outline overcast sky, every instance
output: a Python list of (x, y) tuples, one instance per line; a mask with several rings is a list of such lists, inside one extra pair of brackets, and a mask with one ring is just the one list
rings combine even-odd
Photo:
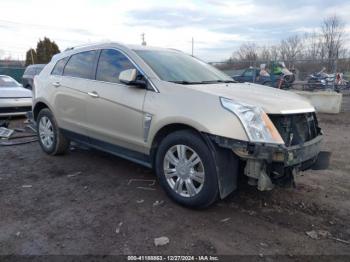
[(347, 25), (347, 32), (350, 33), (350, 0), (341, 0), (305, 1), (299, 0), (286, 1), (280, 0), (265, 1), (243, 0), (182, 0), (178, 1), (172, 0), (138, 0), (61, 0), (57, 1), (43, 0), (1, 0), (0, 7), (0, 57), (11, 56), (16, 59), (20, 58), (24, 59), (25, 51), (31, 47), (35, 47), (38, 39), (46, 36), (55, 41), (63, 51), (67, 47), (93, 42), (107, 41), (116, 41), (124, 43), (141, 44), (141, 33), (145, 33), (147, 45), (176, 48), (191, 53), (191, 37), (195, 39), (195, 55), (207, 61), (218, 61), (228, 58), (237, 47), (244, 42), (253, 41), (264, 44), (273, 44), (290, 35), (312, 31), (320, 26), (323, 18), (335, 13), (342, 18)]

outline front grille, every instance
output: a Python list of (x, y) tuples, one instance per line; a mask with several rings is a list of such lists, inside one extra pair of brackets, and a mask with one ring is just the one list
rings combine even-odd
[(14, 113), (23, 112), (27, 112), (32, 110), (32, 107), (30, 106), (27, 106), (23, 107), (0, 107), (0, 114), (3, 113)]
[(278, 115), (269, 115), (270, 118), (279, 132), (286, 145), (289, 146), (298, 145), (311, 140), (316, 137), (320, 134), (320, 129), (318, 126), (317, 118), (315, 113), (304, 113), (302, 114)]

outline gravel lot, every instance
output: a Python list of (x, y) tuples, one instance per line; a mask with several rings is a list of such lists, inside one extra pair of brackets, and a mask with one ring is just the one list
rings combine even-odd
[[(75, 147), (67, 156), (51, 157), (44, 154), (37, 143), (7, 147), (0, 147), (0, 254), (87, 254), (104, 255), (127, 254), (183, 254), (202, 255), (245, 254), (262, 256), (279, 254), (288, 255), (291, 260), (297, 255), (323, 254), (321, 255), (350, 255), (350, 146), (350, 95), (343, 99), (345, 111), (338, 115), (319, 115), (320, 124), (324, 131), (323, 150), (331, 152), (330, 165), (327, 170), (312, 170), (304, 172), (296, 179), (297, 187), (293, 189), (277, 188), (269, 192), (261, 192), (242, 183), (239, 190), (224, 200), (218, 202), (208, 209), (199, 211), (185, 208), (173, 203), (164, 193), (157, 182), (153, 183), (155, 178), (153, 171), (113, 156), (93, 150)], [(170, 239), (170, 243), (164, 246), (154, 246), (154, 238), (165, 236)], [(11, 127), (23, 125), (24, 118), (11, 122)]]

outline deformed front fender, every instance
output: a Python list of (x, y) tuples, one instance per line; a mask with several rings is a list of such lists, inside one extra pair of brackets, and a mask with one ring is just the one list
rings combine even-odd
[(233, 152), (233, 151), (226, 148), (220, 147), (212, 140), (208, 134), (202, 133), (203, 137), (205, 140), (209, 148), (213, 158), (215, 162), (220, 196), (221, 200), (226, 197), (235, 190), (237, 189), (237, 184), (239, 172), (239, 159)]

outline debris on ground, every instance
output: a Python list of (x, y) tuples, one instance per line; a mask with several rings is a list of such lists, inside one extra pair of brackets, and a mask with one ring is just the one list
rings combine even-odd
[(22, 188), (32, 188), (32, 185), (22, 185)]
[(154, 202), (153, 205), (154, 207), (157, 206), (161, 205), (165, 202), (163, 201), (158, 201), (158, 200)]
[(220, 222), (224, 222), (223, 223), (228, 221), (232, 218), (228, 217), (227, 218), (221, 219)]
[(140, 182), (143, 183), (147, 183), (148, 186), (154, 186), (156, 181), (157, 180), (151, 179), (131, 179), (129, 180), (127, 185), (131, 185), (130, 184), (135, 182), (140, 183)]
[(9, 138), (14, 132), (14, 130), (6, 128), (7, 127), (0, 127), (0, 138)]
[(67, 177), (74, 177), (82, 174), (82, 172), (80, 171), (70, 174), (68, 174)]
[(168, 237), (162, 236), (163, 237), (155, 238), (154, 241), (155, 246), (162, 246), (167, 245), (170, 241)]
[(123, 225), (123, 222), (120, 222), (116, 228), (115, 233), (118, 234), (120, 233), (121, 226)]
[(29, 139), (20, 141), (10, 141), (12, 142), (8, 141), (0, 142), (0, 146), (10, 146), (21, 145), (30, 143), (35, 142), (39, 139), (36, 138), (31, 138), (33, 139)]
[(143, 184), (135, 188), (139, 189), (151, 191), (153, 191), (156, 189), (152, 187), (155, 185), (156, 181), (155, 179), (130, 179), (127, 184), (128, 186), (134, 183)]
[(37, 132), (37, 131), (35, 126), (30, 124), (30, 125), (25, 126), (35, 133)]
[(17, 232), (16, 235), (16, 237), (19, 237), (21, 233), (22, 232)]
[[(26, 130), (27, 126), (29, 129), (29, 125), (25, 126), (25, 128), (21, 128), (17, 127), (13, 129), (8, 128), (9, 124), (5, 122), (1, 122), (0, 125), (0, 138), (5, 141), (0, 141), (0, 146), (8, 146), (21, 145), (30, 143), (35, 142), (39, 139), (37, 139), (36, 131), (31, 129), (28, 133)], [(18, 135), (15, 133), (22, 133), (22, 135)], [(17, 141), (12, 141), (15, 140)]]
[(141, 200), (136, 200), (136, 203), (139, 204), (144, 203), (144, 199), (139, 199)]
[(152, 191), (156, 190), (154, 189), (156, 188), (144, 187), (137, 187), (137, 189), (147, 190)]
[(345, 244), (349, 244), (350, 246), (350, 241), (347, 241), (339, 238), (331, 237), (329, 238), (331, 239)]
[(15, 128), (14, 131), (19, 132), (25, 132), (25, 129), (23, 128)]
[(313, 239), (320, 240), (318, 239), (323, 239), (328, 237), (331, 236), (330, 232), (323, 230), (310, 230), (312, 231), (307, 231), (306, 234), (307, 235), (311, 238)]

